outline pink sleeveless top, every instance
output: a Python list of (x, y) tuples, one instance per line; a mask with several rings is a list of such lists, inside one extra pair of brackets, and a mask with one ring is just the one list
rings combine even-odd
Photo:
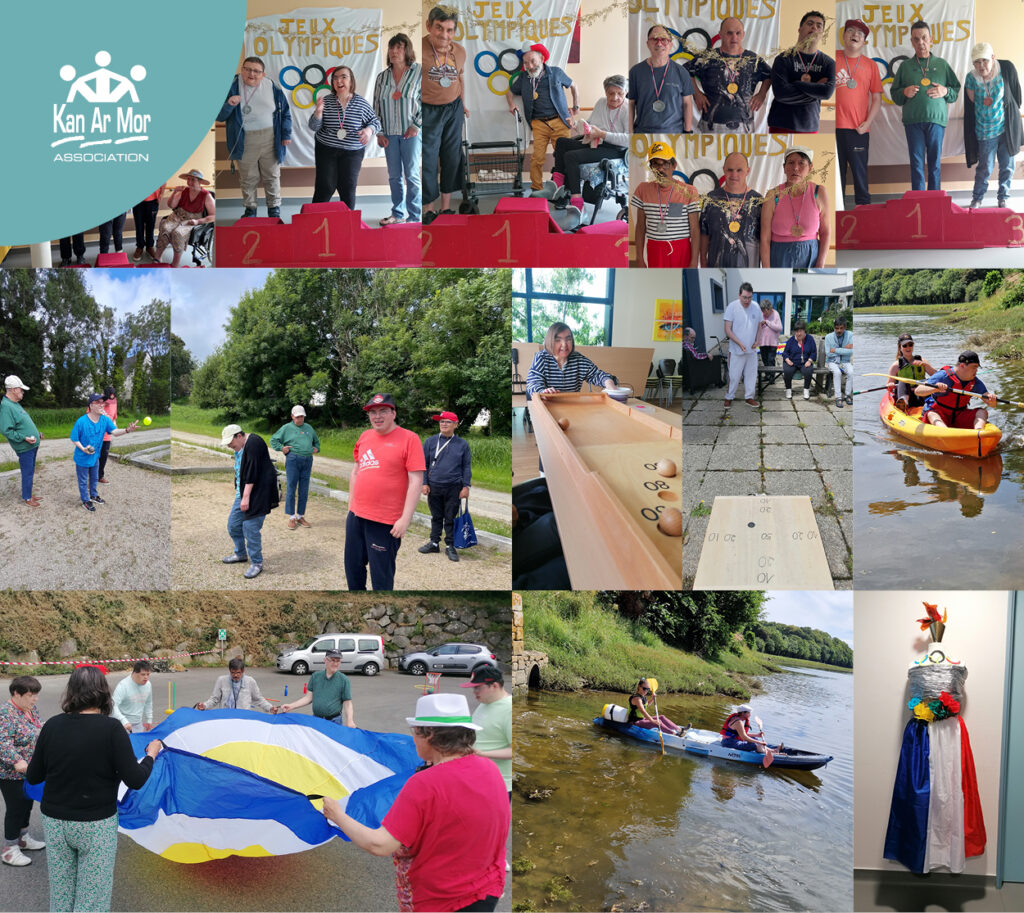
[[(817, 207), (815, 197), (817, 185), (810, 181), (802, 197), (795, 197), (783, 192), (787, 185), (781, 184), (776, 190), (776, 205), (773, 213), (771, 227), (771, 241), (779, 243), (813, 240), (817, 239), (820, 225), (820, 213)], [(796, 236), (792, 230), (798, 223), (802, 231)]]

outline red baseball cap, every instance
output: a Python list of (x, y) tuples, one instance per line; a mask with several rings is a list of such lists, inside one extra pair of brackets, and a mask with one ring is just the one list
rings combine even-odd
[(439, 422), (443, 420), (458, 422), (458, 416), (454, 413), (449, 411), (446, 411), (436, 414), (431, 417), (432, 421)]
[(384, 407), (390, 408), (395, 411), (397, 411), (393, 398), (391, 394), (383, 393), (375, 393), (368, 402), (363, 407), (363, 411), (368, 411), (373, 408)]

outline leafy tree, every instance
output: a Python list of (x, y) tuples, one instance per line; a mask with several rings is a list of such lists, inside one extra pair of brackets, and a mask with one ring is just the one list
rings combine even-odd
[(193, 371), (191, 401), (200, 408), (224, 410), (230, 408), (231, 400), (225, 382), (223, 370), (224, 360), (222, 348), (218, 347)]
[(192, 373), (196, 367), (195, 360), (182, 339), (172, 332), (170, 336), (169, 358), (170, 362), (170, 377), (172, 398), (188, 396), (192, 388)]
[(40, 405), (40, 396), (44, 393), (43, 386), (44, 342), (42, 325), (35, 313), (36, 296), (40, 293), (43, 282), (36, 270), (20, 269), (0, 269), (0, 377), (16, 373), (31, 389), (26, 395), (25, 406)]
[(97, 326), (101, 318), (98, 304), (87, 291), (78, 270), (53, 270), (45, 273), (45, 284), (37, 303), (45, 342), (45, 361), (50, 389), (58, 407), (81, 406), (82, 394), (92, 380), (90, 354)]
[(998, 290), (1002, 283), (1003, 279), (1002, 273), (998, 270), (990, 270), (987, 274), (984, 280), (983, 291), (986, 297), (993, 295)]

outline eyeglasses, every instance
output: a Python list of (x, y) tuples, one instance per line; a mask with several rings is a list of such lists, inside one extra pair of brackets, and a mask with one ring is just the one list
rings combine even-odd
[(900, 347), (903, 348), (913, 348), (915, 344), (911, 341), (912, 342), (906, 342), (902, 343)]
[(243, 67), (243, 72), (253, 74), (263, 74), (264, 70), (256, 68), (250, 67)]
[(672, 40), (670, 37), (651, 37), (649, 40), (657, 44), (670, 44)]

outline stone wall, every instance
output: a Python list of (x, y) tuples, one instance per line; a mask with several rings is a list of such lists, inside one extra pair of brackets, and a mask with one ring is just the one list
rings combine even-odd
[(523, 613), (521, 598), (518, 594), (513, 594), (511, 637), (512, 693), (516, 694), (524, 692), (530, 687), (531, 674), (535, 668), (539, 670), (545, 668), (548, 664), (548, 657), (541, 651), (525, 651), (524, 646)]

